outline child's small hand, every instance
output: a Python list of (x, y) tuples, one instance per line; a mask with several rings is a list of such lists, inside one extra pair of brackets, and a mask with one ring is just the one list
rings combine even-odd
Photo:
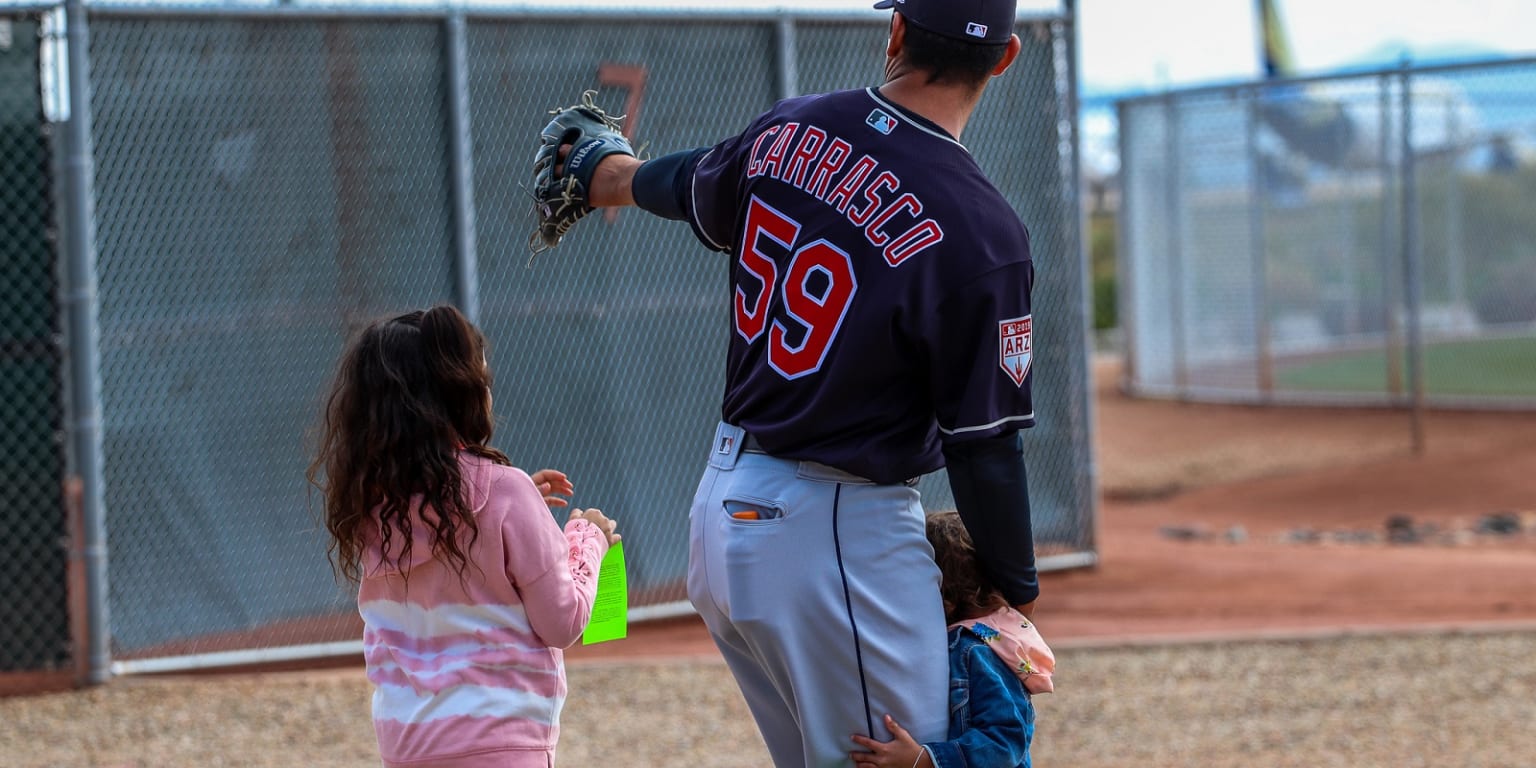
[(856, 734), (851, 737), (854, 742), (865, 748), (868, 752), (851, 752), (850, 757), (857, 768), (917, 768), (921, 766), (932, 766), (928, 753), (888, 714), (883, 717), (885, 725), (895, 738), (889, 742), (881, 742), (865, 736)]
[(605, 516), (598, 508), (585, 509), (573, 509), (570, 516), (570, 520), (584, 519), (596, 525), (604, 534), (610, 546), (621, 540), (621, 536), (615, 532), (617, 522)]
[(563, 507), (568, 506), (568, 501), (560, 496), (568, 496), (572, 494), (574, 489), (572, 484), (564, 473), (554, 469), (542, 469), (531, 474), (531, 479), (549, 507)]

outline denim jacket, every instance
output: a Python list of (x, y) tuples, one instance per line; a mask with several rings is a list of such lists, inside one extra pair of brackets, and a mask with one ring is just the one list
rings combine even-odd
[(1030, 768), (1029, 746), (1033, 736), (1035, 715), (1031, 700), (1020, 679), (978, 635), (963, 626), (949, 630), (950, 694), (949, 741), (924, 743), (938, 768)]

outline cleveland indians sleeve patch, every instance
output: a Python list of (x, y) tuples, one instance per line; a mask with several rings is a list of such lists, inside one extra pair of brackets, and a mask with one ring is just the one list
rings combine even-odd
[(1022, 386), (1030, 369), (1032, 354), (1032, 314), (1021, 317), (999, 321), (999, 365), (1016, 386)]

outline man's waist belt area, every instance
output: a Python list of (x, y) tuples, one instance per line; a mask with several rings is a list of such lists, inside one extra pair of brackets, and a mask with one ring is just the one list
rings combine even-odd
[[(772, 456), (751, 433), (743, 433), (741, 451), (747, 453)], [(920, 478), (914, 477), (898, 484), (910, 487), (915, 486)], [(849, 474), (850, 478), (864, 483), (875, 484), (874, 482), (858, 476)], [(815, 464), (814, 462), (806, 462), (819, 467), (826, 467), (826, 465)], [(830, 467), (826, 468), (835, 472), (843, 472)]]

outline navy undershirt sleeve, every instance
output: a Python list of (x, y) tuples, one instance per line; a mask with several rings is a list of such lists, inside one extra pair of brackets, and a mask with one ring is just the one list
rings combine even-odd
[(997, 436), (946, 444), (943, 449), (947, 473), (958, 513), (970, 534), (981, 569), (1013, 606), (1033, 602), (1039, 594), (1025, 465), (1019, 432), (1010, 431)]
[(637, 169), (632, 182), (632, 195), (637, 206), (660, 217), (675, 220), (683, 220), (687, 218), (685, 203), (689, 188), (688, 179), (699, 158), (709, 150), (700, 148), (673, 153), (646, 161)]

